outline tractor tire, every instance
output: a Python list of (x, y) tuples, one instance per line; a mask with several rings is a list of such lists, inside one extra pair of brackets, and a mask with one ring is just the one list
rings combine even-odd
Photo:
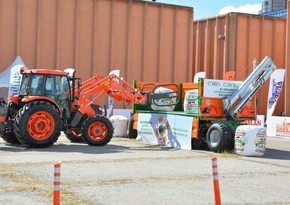
[(41, 148), (48, 147), (54, 144), (58, 139), (61, 133), (61, 121), (59, 113), (55, 107), (51, 104), (47, 102), (43, 101), (35, 101), (27, 104), (20, 109), (16, 117), (14, 124), (14, 131), (19, 142), (25, 147), (30, 148), (32, 147), (37, 148)]
[(203, 141), (201, 140), (203, 139), (197, 138), (192, 138), (191, 141), (191, 148), (195, 150), (201, 149)]
[[(16, 112), (17, 113), (18, 108), (16, 104), (12, 102), (11, 101), (8, 105), (8, 110), (10, 110), (10, 112), (8, 114), (9, 117), (7, 118), (10, 120), (6, 121), (5, 125), (4, 123), (1, 123), (0, 126), (0, 136), (6, 143), (11, 144), (20, 144), (20, 143), (15, 134), (13, 128), (13, 122), (14, 121), (9, 118), (12, 118), (13, 119), (13, 115), (14, 117)], [(4, 105), (2, 104), (1, 106), (6, 106), (6, 102)], [(3, 98), (2, 99), (4, 102)], [(1, 101), (0, 103), (1, 105)], [(9, 129), (6, 129), (7, 128)]]
[(8, 132), (10, 133), (5, 132), (5, 133), (0, 132), (0, 136), (6, 143), (11, 144), (20, 144), (19, 140), (17, 139), (14, 133)]
[(206, 138), (206, 132), (201, 128), (199, 128), (198, 137), (199, 138), (192, 138), (191, 141), (191, 148), (195, 150), (201, 149), (204, 148), (204, 140), (202, 140)]
[(71, 141), (70, 142), (74, 143), (78, 143), (83, 142), (83, 140), (81, 134), (77, 134), (71, 131), (72, 130), (66, 130), (68, 131), (64, 131), (64, 135), (65, 134), (67, 139)]
[(231, 144), (234, 138), (233, 133), (230, 127), (230, 126), (227, 125), (222, 123), (215, 123), (211, 125), (207, 132), (207, 144), (209, 149), (214, 152), (221, 152), (227, 150), (228, 150), (231, 148)]
[(133, 116), (129, 119), (128, 130), (128, 137), (131, 139), (136, 139), (138, 134), (136, 129), (133, 129), (134, 122), (134, 118)]
[(82, 126), (82, 137), (85, 142), (89, 145), (94, 146), (101, 146), (105, 145), (110, 142), (113, 136), (114, 130), (113, 126), (110, 120), (107, 118), (101, 115), (95, 115), (87, 118), (84, 122)]

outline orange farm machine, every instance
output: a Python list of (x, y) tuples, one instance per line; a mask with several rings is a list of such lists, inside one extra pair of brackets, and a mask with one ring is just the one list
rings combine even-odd
[(106, 108), (102, 108), (97, 101), (103, 96), (109, 96), (115, 99), (126, 103), (149, 104), (155, 99), (167, 97), (179, 99), (179, 90), (175, 89), (171, 93), (161, 94), (155, 94), (154, 90), (161, 86), (172, 86), (170, 85), (157, 85), (150, 91), (145, 91), (146, 85), (142, 88), (138, 90), (114, 74), (104, 77), (98, 74), (83, 82), (80, 78), (76, 78), (74, 69), (66, 69), (65, 71), (40, 69), (28, 70), (21, 69), (22, 79), (18, 95), (9, 97), (8, 103), (2, 98), (0, 98), (0, 135), (7, 143), (16, 144), (20, 144), (25, 147), (30, 147), (41, 148), (50, 146), (56, 142), (63, 131), (68, 139), (73, 142), (85, 141), (88, 144), (94, 146), (101, 146), (110, 142), (114, 132), (112, 124), (106, 116)]
[[(192, 141), (191, 145), (193, 149), (197, 149), (205, 145), (211, 150), (215, 152), (231, 149), (234, 147), (234, 138), (235, 132), (238, 126), (243, 124), (247, 120), (256, 120), (256, 114), (257, 98), (256, 94), (259, 89), (270, 76), (276, 68), (272, 61), (269, 57), (265, 57), (263, 60), (243, 82), (237, 81), (228, 81), (208, 79), (199, 78), (198, 83), (180, 83), (178, 87), (180, 95), (180, 100), (172, 112), (160, 111), (152, 110), (149, 105), (134, 104), (133, 109), (133, 114), (129, 124), (129, 135), (132, 137), (136, 137), (138, 133), (137, 127), (138, 123), (138, 115), (141, 113), (154, 113), (179, 115), (193, 118), (192, 125), (192, 130), (191, 137)], [(185, 93), (190, 90), (194, 90), (196, 94), (196, 101), (194, 102), (197, 107), (197, 112), (193, 114), (186, 113), (183, 106), (185, 99)], [(148, 85), (148, 82), (139, 82), (135, 81), (134, 86), (137, 90), (144, 86), (144, 84)], [(149, 92), (156, 83), (152, 83), (152, 87), (146, 87)]]

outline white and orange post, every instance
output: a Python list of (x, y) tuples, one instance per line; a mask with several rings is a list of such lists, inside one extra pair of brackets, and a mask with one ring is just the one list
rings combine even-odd
[(53, 186), (54, 184), (53, 199), (53, 205), (60, 205), (60, 163), (55, 163), (54, 166), (54, 181)]
[(214, 155), (212, 158), (212, 165), (213, 175), (213, 179), (214, 193), (215, 205), (221, 205), (221, 201), (220, 192), (219, 183), (218, 172), (217, 159)]

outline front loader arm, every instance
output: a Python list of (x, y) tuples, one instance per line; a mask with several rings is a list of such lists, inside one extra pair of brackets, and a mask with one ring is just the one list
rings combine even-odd
[[(168, 105), (176, 105), (178, 101), (179, 97), (179, 92), (177, 84), (164, 84), (164, 86), (170, 86), (176, 89), (172, 92), (166, 93), (154, 93), (156, 89), (163, 85), (152, 86), (154, 87), (150, 90), (143, 91), (143, 89), (139, 90), (136, 89), (128, 83), (121, 78), (114, 74), (112, 74), (106, 77), (103, 77), (98, 74), (87, 80), (75, 89), (75, 93), (77, 97), (78, 101), (77, 109), (74, 118), (71, 123), (71, 126), (74, 127), (78, 125), (81, 120), (83, 115), (91, 116), (95, 115), (98, 110), (96, 110), (96, 107), (101, 108), (98, 105), (98, 101), (101, 97), (105, 95), (109, 96), (118, 101), (126, 102), (124, 103), (128, 104), (132, 103), (139, 104), (147, 104), (156, 103), (156, 99), (170, 99), (177, 98), (172, 104), (166, 104)], [(158, 107), (160, 104), (157, 104)]]
[[(97, 102), (102, 96), (107, 95), (113, 98), (118, 101), (122, 101), (127, 104), (131, 103), (142, 104), (147, 104), (147, 95), (140, 91), (136, 91), (131, 85), (119, 77), (113, 74), (106, 77), (104, 77), (97, 75), (84, 82), (80, 87), (80, 88), (75, 91), (78, 96), (80, 108), (79, 106), (79, 113), (91, 115), (93, 112), (93, 110), (90, 110), (90, 104), (97, 104)], [(86, 99), (91, 96), (95, 96), (91, 101)]]

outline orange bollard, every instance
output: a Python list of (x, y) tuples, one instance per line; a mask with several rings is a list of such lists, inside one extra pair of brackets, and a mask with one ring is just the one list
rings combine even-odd
[(60, 163), (55, 163), (54, 166), (54, 181), (53, 185), (54, 183), (53, 199), (53, 205), (60, 205)]
[(213, 178), (214, 194), (215, 201), (215, 205), (221, 205), (221, 201), (219, 185), (218, 173), (217, 160), (217, 159), (214, 155), (212, 158), (212, 162)]

